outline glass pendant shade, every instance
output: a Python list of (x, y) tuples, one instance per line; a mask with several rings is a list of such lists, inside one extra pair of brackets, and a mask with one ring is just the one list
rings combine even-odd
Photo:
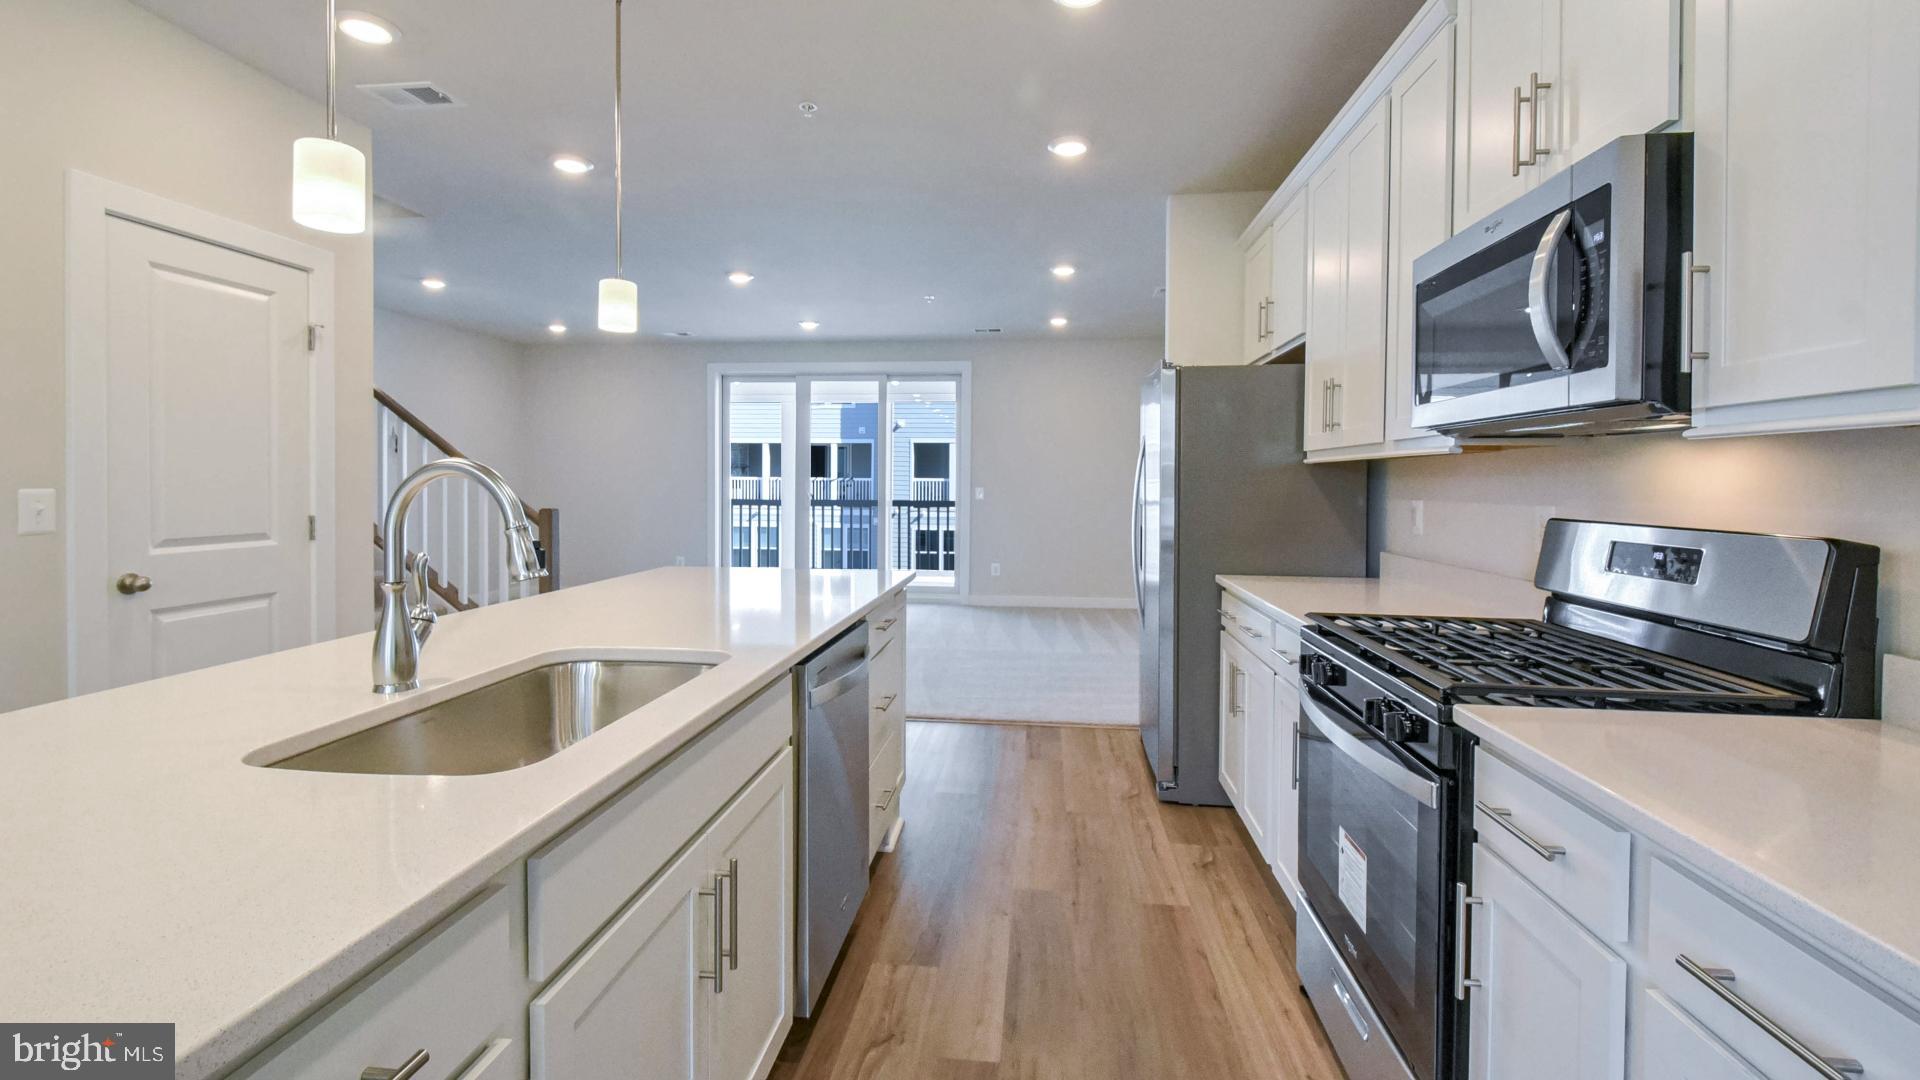
[(359, 234), (366, 232), (367, 186), (366, 159), (360, 150), (348, 144), (327, 138), (305, 137), (294, 142), (292, 217), (297, 224), (317, 230), (337, 234)]
[(600, 330), (615, 333), (630, 334), (639, 332), (639, 320), (637, 285), (631, 281), (616, 277), (599, 280), (597, 325)]

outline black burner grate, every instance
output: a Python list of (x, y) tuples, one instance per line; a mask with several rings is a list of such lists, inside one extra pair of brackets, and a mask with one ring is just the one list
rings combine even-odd
[(1408, 673), (1433, 685), (1447, 702), (1472, 701), (1494, 704), (1683, 709), (1713, 711), (1795, 707), (1806, 699), (1789, 691), (1590, 634), (1531, 619), (1387, 616), (1337, 614), (1312, 616), (1317, 624), (1370, 656), (1403, 666)]

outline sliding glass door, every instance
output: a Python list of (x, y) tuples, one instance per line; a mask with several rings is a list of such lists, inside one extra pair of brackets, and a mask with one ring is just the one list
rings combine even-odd
[(714, 374), (720, 401), (721, 557), (737, 567), (805, 567), (827, 570), (887, 569), (917, 572), (916, 587), (955, 592), (963, 587), (965, 429), (963, 374), (894, 376), (884, 371), (846, 371), (825, 368), (803, 374)]

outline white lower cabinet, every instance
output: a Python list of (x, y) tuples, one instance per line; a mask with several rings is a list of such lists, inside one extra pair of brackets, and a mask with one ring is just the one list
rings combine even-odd
[(1229, 617), (1221, 632), (1220, 777), (1229, 799), (1261, 855), (1289, 897), (1298, 897), (1298, 718), (1297, 631), (1288, 624), (1267, 619), (1223, 592), (1220, 609)]
[(1641, 1031), (1641, 1057), (1651, 1068), (1642, 1070), (1642, 1074), (1669, 1080), (1764, 1080), (1763, 1076), (1658, 990), (1644, 991)]
[(531, 1005), (529, 1032), (533, 1080), (607, 1080), (634, 1075), (691, 1080), (755, 1080), (766, 1073), (789, 1023), (792, 880), (792, 751), (784, 749), (732, 806), (635, 899)]
[(1229, 799), (1237, 808), (1243, 803), (1246, 772), (1245, 751), (1245, 697), (1246, 673), (1239, 663), (1239, 651), (1224, 629), (1221, 636), (1219, 669), (1220, 673), (1218, 733), (1219, 756), (1218, 777)]
[(869, 745), (869, 859), (883, 850), (892, 850), (888, 840), (897, 836), (900, 828), (902, 790), (904, 785), (906, 649), (906, 603), (902, 597), (870, 614), (868, 651), (870, 700)]
[(1470, 1009), (1469, 1074), (1475, 1080), (1536, 1080), (1548, 1076), (1573, 1080), (1615, 1080), (1625, 1075), (1628, 964), (1496, 855), (1476, 843), (1472, 861), (1478, 903), (1470, 903), (1471, 923)]

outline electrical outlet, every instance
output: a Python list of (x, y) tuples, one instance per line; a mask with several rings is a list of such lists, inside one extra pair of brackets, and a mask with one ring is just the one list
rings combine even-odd
[(56, 530), (55, 489), (19, 489), (18, 494), (18, 517), (17, 530), (19, 535), (52, 534)]
[(985, 490), (983, 486), (976, 486), (974, 496), (977, 501), (983, 501), (985, 498)]
[(675, 556), (675, 560), (674, 564), (677, 566), (687, 566), (687, 559), (685, 555)]
[(990, 563), (990, 576), (995, 577), (1001, 576), (1001, 564), (997, 562)]
[(1417, 537), (1425, 536), (1425, 505), (1424, 500), (1412, 500), (1411, 505), (1411, 522), (1413, 535)]

